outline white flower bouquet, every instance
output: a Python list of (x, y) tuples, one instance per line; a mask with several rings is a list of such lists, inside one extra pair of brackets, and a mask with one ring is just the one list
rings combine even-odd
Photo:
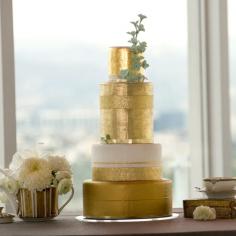
[[(71, 196), (67, 203), (70, 201), (74, 193), (72, 181), (72, 173), (70, 164), (64, 156), (53, 155), (49, 154), (45, 155), (41, 154), (36, 151), (26, 151), (14, 154), (12, 161), (10, 164), (8, 169), (0, 169), (2, 176), (0, 176), (0, 190), (2, 190), (0, 197), (2, 202), (8, 199), (13, 206), (21, 210), (26, 216), (35, 217), (45, 217), (55, 216), (59, 214), (61, 209), (58, 210), (57, 195), (65, 194), (72, 191)], [(51, 211), (48, 213), (49, 206), (51, 210), (54, 206), (53, 215)], [(32, 202), (26, 206), (25, 202)], [(19, 206), (16, 207), (17, 200)], [(61, 207), (63, 208), (65, 204)]]

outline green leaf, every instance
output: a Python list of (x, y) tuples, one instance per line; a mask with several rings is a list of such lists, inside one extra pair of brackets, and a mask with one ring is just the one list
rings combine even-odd
[(127, 75), (128, 77), (129, 71), (128, 69), (122, 69), (124, 70), (120, 70), (120, 76), (122, 79), (126, 79)]
[(142, 42), (138, 44), (140, 45), (137, 46), (139, 52), (142, 53), (146, 50), (147, 45), (146, 42)]
[(130, 41), (132, 42), (130, 43), (137, 44), (138, 42), (136, 38), (132, 38)]
[(141, 21), (146, 18), (148, 18), (146, 16), (142, 14), (138, 14), (139, 19), (140, 17), (140, 21)]
[(142, 63), (142, 67), (145, 69), (149, 67), (149, 65), (145, 59)]
[(138, 56), (138, 57), (140, 61), (144, 59), (144, 57), (142, 56)]
[(131, 48), (130, 48), (133, 53), (137, 53), (138, 51), (137, 52), (138, 49), (136, 45), (132, 45)]
[(140, 60), (140, 56), (138, 54), (132, 53), (131, 56), (131, 60), (134, 62), (139, 62)]
[(144, 25), (141, 23), (143, 19), (148, 18), (144, 15), (139, 13), (138, 18), (139, 16), (139, 21), (132, 21), (131, 24), (133, 24), (135, 28), (135, 31), (131, 31), (126, 33), (132, 36), (130, 40), (127, 42), (131, 43), (131, 48), (130, 46), (131, 54), (131, 70), (121, 70), (120, 73), (120, 77), (124, 79), (131, 80), (139, 80), (144, 81), (145, 77), (141, 74), (137, 75), (137, 74), (141, 67), (145, 69), (149, 66), (144, 57), (139, 54), (141, 54), (145, 52), (147, 45), (147, 43), (143, 41), (143, 42), (138, 41), (138, 36), (141, 31), (145, 31)]
[(141, 23), (138, 27), (139, 31), (145, 31), (144, 25), (142, 24)]
[(143, 41), (144, 42), (140, 42), (140, 46), (147, 47), (147, 43)]
[(106, 143), (106, 144), (110, 143), (111, 137), (109, 134), (106, 134), (105, 137), (101, 137), (100, 139), (102, 143)]
[(127, 34), (129, 34), (133, 36), (137, 35), (136, 34), (136, 31), (130, 31), (132, 32), (127, 32)]
[(138, 24), (138, 21), (134, 22), (134, 21), (129, 22), (134, 25), (136, 28)]
[(142, 65), (139, 63), (134, 63), (133, 66), (134, 69), (139, 70), (140, 69)]

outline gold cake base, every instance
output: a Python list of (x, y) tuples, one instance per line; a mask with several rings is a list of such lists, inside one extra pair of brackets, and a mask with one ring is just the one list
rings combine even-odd
[(83, 207), (84, 211), (83, 214), (86, 218), (107, 219), (118, 219), (141, 218), (161, 217), (170, 216), (172, 213), (172, 184), (170, 180), (162, 179), (155, 181), (132, 181), (114, 182), (94, 181), (88, 180), (83, 183)]

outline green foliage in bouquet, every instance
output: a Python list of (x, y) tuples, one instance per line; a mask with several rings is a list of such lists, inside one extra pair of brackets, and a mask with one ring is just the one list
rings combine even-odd
[(129, 71), (129, 69), (125, 69), (120, 71), (120, 76), (121, 78), (131, 82), (134, 81), (134, 82), (139, 81), (143, 81), (147, 78), (146, 77), (140, 73), (140, 69), (144, 68), (144, 70), (149, 67), (149, 65), (142, 55), (145, 51), (147, 46), (147, 43), (143, 41), (139, 41), (138, 37), (139, 33), (143, 31), (144, 33), (145, 29), (144, 26), (142, 22), (145, 18), (148, 18), (144, 15), (140, 14), (138, 15), (139, 19), (136, 21), (132, 21), (131, 23), (134, 27), (134, 31), (127, 32), (127, 34), (131, 35), (131, 39), (128, 42), (132, 44), (130, 48), (131, 48), (131, 67)]
[(109, 134), (108, 135), (107, 133), (105, 137), (101, 137), (101, 141), (103, 144), (107, 144), (111, 143), (111, 138)]

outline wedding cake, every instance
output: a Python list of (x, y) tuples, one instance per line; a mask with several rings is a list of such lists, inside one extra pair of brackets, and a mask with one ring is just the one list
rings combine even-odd
[[(134, 47), (111, 47), (109, 54), (109, 81), (100, 85), (100, 116), (101, 137), (102, 143), (93, 145), (92, 150), (92, 180), (86, 180), (83, 184), (83, 213), (86, 218), (109, 219), (142, 218), (171, 216), (172, 212), (172, 185), (171, 181), (161, 177), (161, 145), (153, 143), (153, 86), (151, 82), (145, 82), (144, 69), (148, 66), (142, 55), (146, 46), (142, 48), (137, 47), (143, 43), (137, 42)], [(140, 14), (140, 21), (135, 23), (138, 28), (145, 17)], [(142, 65), (135, 67), (135, 63)]]

